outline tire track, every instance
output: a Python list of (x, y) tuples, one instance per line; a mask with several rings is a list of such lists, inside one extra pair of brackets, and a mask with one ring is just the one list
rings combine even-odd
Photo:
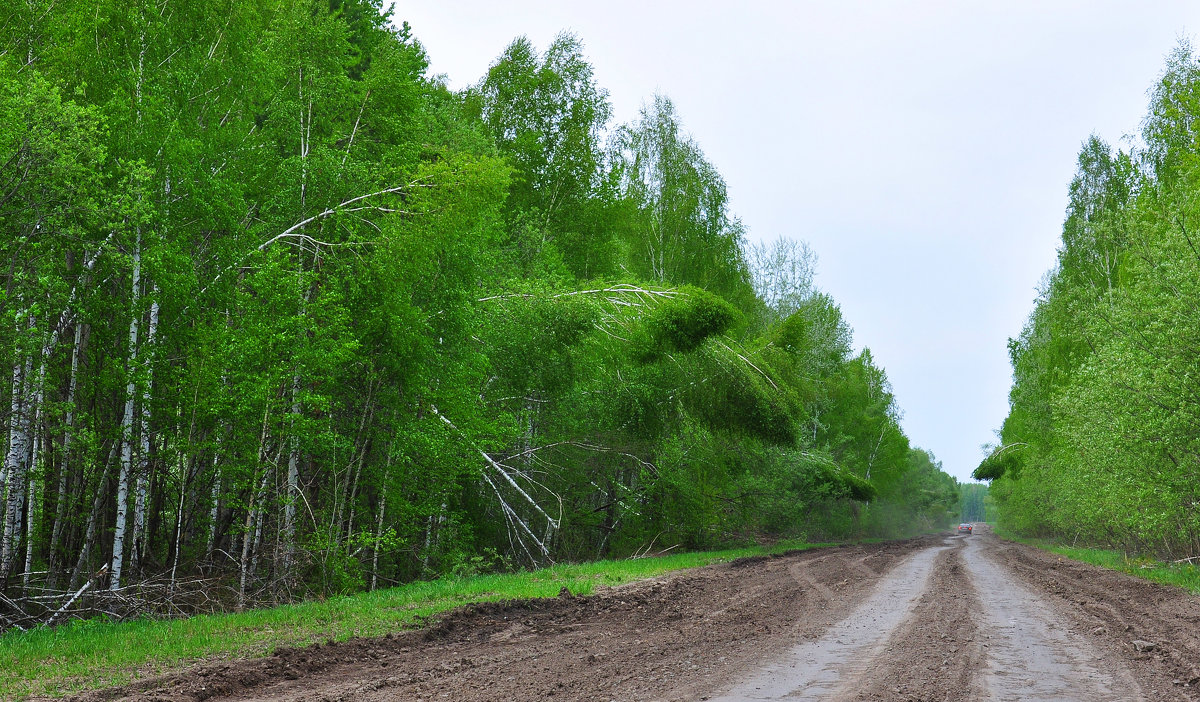
[(927, 548), (896, 567), (876, 584), (874, 592), (847, 617), (826, 630), (819, 638), (796, 645), (788, 653), (725, 692), (715, 701), (760, 700), (951, 701), (986, 700), (1022, 702), (1121, 702), (1147, 699), (1127, 667), (1098, 649), (1045, 598), (1026, 587), (984, 551), (995, 543), (990, 539), (957, 536), (946, 539), (948, 546)]
[[(1200, 601), (1189, 595), (1061, 559), (1029, 547), (997, 541), (985, 529), (970, 538), (938, 536), (888, 543), (826, 548), (771, 557), (757, 557), (596, 592), (591, 596), (473, 605), (444, 616), (429, 628), (371, 639), (277, 651), (271, 658), (209, 663), (124, 687), (81, 694), (86, 700), (290, 702), (389, 702), (396, 700), (479, 702), (611, 701), (792, 700), (1196, 700), (1200, 682), (1194, 663), (1200, 659)], [(1146, 638), (1155, 648), (1133, 651), (1130, 638)]]
[(1027, 587), (984, 552), (984, 540), (975, 539), (963, 553), (979, 590), (986, 593), (980, 615), (982, 625), (988, 639), (987, 664), (982, 673), (982, 684), (987, 700), (1040, 701), (1120, 702), (1146, 699), (1128, 670), (1117, 661), (1108, 658), (1064, 617), (1058, 614), (1047, 600)]
[(121, 687), (81, 694), (75, 699), (150, 702), (390, 702), (400, 700), (475, 702), (543, 702), (550, 700), (601, 702), (697, 701), (708, 698), (712, 691), (793, 647), (798, 640), (815, 639), (857, 606), (888, 571), (941, 539), (926, 537), (888, 543), (829, 547), (740, 560), (598, 591), (595, 595), (471, 605), (443, 616), (426, 629), (400, 632), (385, 637), (278, 650), (268, 658), (212, 662)]
[(974, 674), (983, 667), (983, 649), (979, 642), (979, 628), (976, 616), (983, 606), (963, 557), (966, 539), (955, 538), (955, 547), (938, 553), (924, 591), (911, 613), (890, 637), (881, 660), (868, 669), (858, 690), (844, 689), (844, 698), (857, 700), (936, 700), (955, 702), (980, 699), (980, 685)]
[(872, 593), (844, 619), (831, 627), (818, 638), (795, 646), (782, 657), (718, 697), (710, 698), (715, 702), (734, 702), (738, 700), (786, 700), (790, 701), (844, 699), (861, 687), (875, 660), (888, 654), (886, 643), (889, 632), (900, 629), (921, 596), (926, 592), (935, 560), (946, 547), (923, 549), (896, 566), (877, 583)]

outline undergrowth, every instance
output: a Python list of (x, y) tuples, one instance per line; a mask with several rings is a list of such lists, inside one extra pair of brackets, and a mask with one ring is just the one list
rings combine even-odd
[(420, 626), (430, 617), (468, 603), (557, 596), (564, 586), (574, 595), (590, 595), (599, 586), (614, 586), (678, 570), (702, 566), (743, 557), (812, 546), (798, 542), (779, 542), (771, 546), (678, 554), (651, 558), (558, 565), (537, 571), (441, 578), (360, 594), (265, 609), (171, 620), (89, 621), (0, 635), (0, 700), (21, 699), (36, 695), (61, 696), (89, 689), (119, 685), (184, 667), (197, 661), (269, 655), (278, 646), (296, 646), (355, 637), (372, 637)]

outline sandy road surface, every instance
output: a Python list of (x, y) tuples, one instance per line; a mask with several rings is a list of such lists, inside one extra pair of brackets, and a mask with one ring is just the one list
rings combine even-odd
[(207, 665), (129, 687), (86, 694), (88, 700), (515, 700), (1157, 700), (1200, 700), (1200, 598), (1071, 561), (983, 533), (968, 537), (933, 537), (875, 545), (830, 548), (739, 561), (604, 591), (594, 596), (479, 606), (458, 611), (430, 629), (387, 638), (281, 651), (271, 658)]

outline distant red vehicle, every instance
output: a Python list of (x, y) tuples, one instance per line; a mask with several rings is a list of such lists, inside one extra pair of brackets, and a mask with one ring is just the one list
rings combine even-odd
[(968, 535), (972, 534), (973, 527), (971, 523), (960, 523), (957, 528), (957, 534), (963, 534)]

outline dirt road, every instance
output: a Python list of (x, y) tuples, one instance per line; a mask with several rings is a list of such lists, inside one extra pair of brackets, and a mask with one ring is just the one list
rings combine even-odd
[(469, 701), (600, 700), (1200, 700), (1200, 598), (979, 533), (968, 537), (933, 537), (876, 545), (829, 548), (738, 561), (603, 591), (595, 596), (477, 606), (456, 612), (432, 628), (386, 638), (280, 651), (272, 658), (204, 666), (182, 674), (83, 696), (88, 700), (239, 700), (243, 701), (458, 700)]

